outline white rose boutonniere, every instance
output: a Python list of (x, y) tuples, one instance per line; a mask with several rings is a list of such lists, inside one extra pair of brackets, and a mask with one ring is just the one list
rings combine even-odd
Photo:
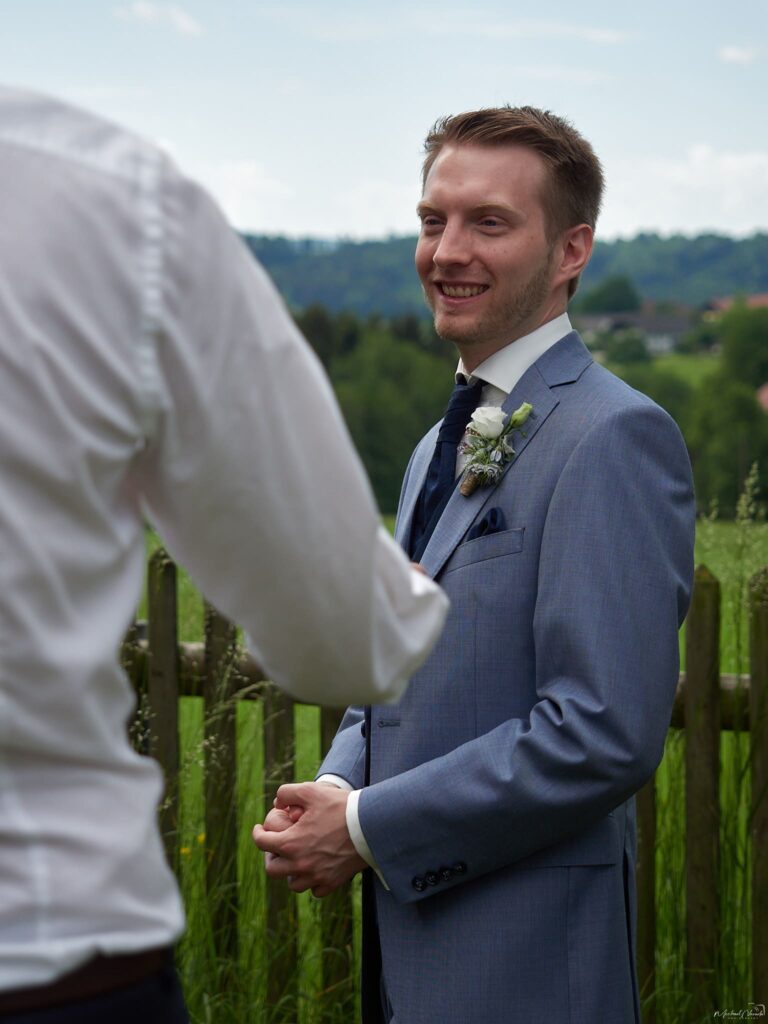
[(502, 408), (494, 406), (484, 406), (476, 409), (471, 418), (470, 429), (478, 435), (487, 439), (497, 439), (504, 428), (506, 418)]
[(501, 477), (504, 466), (516, 455), (508, 435), (526, 422), (533, 409), (531, 403), (525, 402), (507, 418), (500, 407), (479, 407), (473, 414), (467, 430), (467, 439), (460, 444), (459, 451), (469, 457), (460, 487), (461, 495), (470, 496), (477, 487), (496, 483)]

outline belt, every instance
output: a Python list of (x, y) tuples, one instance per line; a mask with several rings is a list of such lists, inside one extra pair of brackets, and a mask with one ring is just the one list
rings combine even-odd
[(173, 952), (170, 946), (137, 953), (110, 955), (98, 955), (77, 969), (46, 985), (0, 992), (0, 1014), (20, 1013), (80, 1001), (131, 985), (173, 964)]

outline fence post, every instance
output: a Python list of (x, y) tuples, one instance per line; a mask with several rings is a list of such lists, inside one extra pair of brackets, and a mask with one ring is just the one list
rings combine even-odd
[(206, 848), (208, 860), (206, 877), (208, 905), (217, 958), (222, 969), (223, 984), (227, 984), (228, 972), (237, 972), (238, 944), (237, 850), (236, 781), (237, 775), (235, 678), (236, 628), (211, 606), (205, 605), (204, 703), (205, 797)]
[(175, 871), (178, 859), (178, 789), (179, 749), (178, 726), (179, 675), (178, 654), (176, 567), (162, 547), (150, 559), (148, 569), (148, 657), (149, 753), (160, 763), (165, 779), (165, 793), (159, 812), (159, 824), (169, 864)]
[(637, 962), (640, 993), (641, 999), (650, 1000), (643, 1016), (644, 1024), (655, 1024), (656, 1019), (655, 998), (655, 968), (656, 922), (655, 890), (656, 884), (655, 861), (656, 835), (656, 795), (654, 775), (638, 793), (636, 798), (638, 827), (638, 857), (636, 881), (638, 912), (637, 943)]
[(691, 606), (686, 627), (686, 670), (684, 700), (685, 718), (686, 856), (686, 922), (687, 944), (686, 967), (687, 987), (691, 997), (690, 1020), (699, 1020), (712, 1015), (717, 1008), (716, 973), (719, 927), (719, 777), (720, 703), (719, 682), (720, 584), (705, 566), (696, 568)]
[[(268, 979), (268, 1005), (273, 1016), (269, 1020), (286, 1024), (297, 1020), (297, 993), (298, 933), (296, 896), (282, 879), (266, 877), (267, 929), (266, 943), (269, 954)], [(264, 763), (265, 813), (269, 810), (279, 786), (294, 779), (295, 761), (294, 702), (274, 685), (268, 683), (264, 692)]]
[(750, 675), (751, 812), (750, 822), (752, 866), (752, 952), (753, 998), (755, 1003), (768, 1003), (768, 568), (763, 568), (750, 581)]
[(120, 663), (134, 689), (136, 700), (135, 708), (128, 725), (129, 740), (136, 751), (142, 754), (147, 754), (147, 709), (146, 660), (140, 647), (143, 624), (133, 620), (123, 639), (120, 651)]
[[(347, 884), (323, 899), (320, 906), (321, 918), (322, 963), (323, 979), (323, 1005), (328, 1008), (346, 1006), (352, 1008), (349, 1019), (353, 1016), (353, 1001), (355, 997), (352, 886)], [(330, 747), (344, 713), (341, 709), (323, 708), (321, 712), (321, 756), (325, 756)]]

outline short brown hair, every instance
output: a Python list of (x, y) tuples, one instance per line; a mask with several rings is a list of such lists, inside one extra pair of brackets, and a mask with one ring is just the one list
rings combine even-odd
[(522, 145), (538, 152), (550, 169), (550, 185), (542, 198), (547, 218), (548, 231), (551, 237), (568, 228), (584, 223), (595, 229), (603, 194), (604, 180), (601, 165), (589, 142), (564, 118), (531, 106), (486, 108), (444, 117), (435, 122), (426, 139), (422, 179), (423, 186), (430, 170), (442, 147), (447, 144), (502, 145)]

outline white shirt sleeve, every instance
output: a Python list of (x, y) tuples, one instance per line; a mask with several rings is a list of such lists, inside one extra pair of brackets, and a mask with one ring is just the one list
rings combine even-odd
[(246, 629), (255, 656), (271, 679), (298, 700), (337, 705), (396, 701), (438, 637), (449, 603), (436, 585), (410, 567), (403, 553), (380, 524), (372, 493), (322, 368), (294, 324), (267, 277), (203, 191), (179, 177), (164, 200), (164, 287), (153, 351), (143, 357), (148, 400), (156, 403), (151, 440), (139, 466), (148, 513), (172, 552), (215, 606)]

